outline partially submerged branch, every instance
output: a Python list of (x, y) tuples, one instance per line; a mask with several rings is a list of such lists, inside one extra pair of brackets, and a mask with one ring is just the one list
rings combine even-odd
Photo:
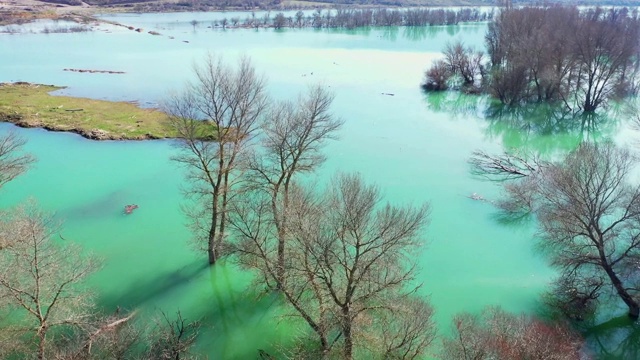
[(472, 167), (471, 171), (473, 175), (480, 176), (495, 181), (501, 181), (515, 179), (529, 176), (538, 171), (543, 165), (542, 161), (537, 157), (505, 152), (503, 155), (492, 155), (480, 150), (474, 152), (469, 161)]
[(32, 155), (23, 152), (23, 148), (27, 141), (14, 132), (8, 132), (8, 133), (0, 137), (0, 187), (27, 171), (35, 159)]

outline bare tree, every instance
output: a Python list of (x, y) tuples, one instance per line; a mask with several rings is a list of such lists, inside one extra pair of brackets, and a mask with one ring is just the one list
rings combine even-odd
[[(297, 102), (284, 101), (274, 106), (262, 128), (262, 151), (252, 160), (250, 176), (250, 186), (264, 192), (270, 204), (270, 214), (276, 231), (273, 246), (277, 250), (278, 276), (280, 284), (285, 281), (285, 244), (287, 237), (287, 219), (290, 193), (294, 177), (301, 174), (313, 172), (325, 159), (321, 152), (323, 146), (327, 140), (333, 139), (342, 122), (331, 114), (330, 107), (334, 96), (324, 87), (318, 85), (310, 88), (306, 94), (299, 96)], [(252, 192), (249, 196), (260, 196)]]
[(573, 34), (575, 38), (574, 44), (577, 61), (580, 66), (577, 81), (577, 94), (583, 110), (587, 112), (594, 112), (603, 102), (615, 96), (621, 87), (627, 87), (629, 81), (633, 82), (637, 71), (637, 56), (639, 45), (638, 38), (640, 23), (636, 20), (624, 17), (613, 18), (602, 14), (603, 10), (598, 8), (587, 14), (584, 20), (578, 24), (578, 29)]
[(475, 151), (469, 161), (472, 168), (472, 174), (484, 177), (493, 180), (509, 180), (529, 176), (538, 171), (544, 164), (541, 160), (534, 155), (530, 154), (520, 154), (516, 152), (506, 152), (501, 155), (492, 155), (482, 151)]
[(81, 281), (96, 268), (96, 262), (92, 257), (82, 254), (76, 246), (67, 242), (54, 241), (53, 237), (57, 230), (57, 225), (50, 216), (41, 212), (32, 203), (11, 211), (4, 211), (0, 217), (0, 236), (5, 242), (0, 254), (0, 293), (15, 321), (14, 329), (17, 334), (22, 333), (35, 337), (37, 346), (36, 355), (38, 359), (44, 359), (48, 350), (50, 330), (58, 328), (78, 326), (86, 321), (90, 315), (91, 303), (87, 291), (80, 286)]
[(27, 171), (30, 166), (35, 160), (35, 158), (29, 154), (23, 152), (22, 149), (26, 143), (25, 139), (20, 137), (14, 132), (9, 132), (0, 137), (0, 187)]
[(452, 76), (451, 67), (445, 61), (441, 59), (442, 60), (436, 60), (433, 64), (425, 73), (425, 80), (423, 84), (423, 89), (430, 91), (440, 91), (447, 90), (448, 86), (448, 82)]
[(179, 137), (180, 154), (172, 159), (188, 168), (187, 194), (202, 206), (188, 212), (192, 219), (196, 238), (204, 240), (210, 265), (216, 262), (224, 245), (229, 205), (234, 196), (234, 189), (246, 153), (268, 103), (265, 91), (265, 81), (255, 73), (255, 69), (248, 58), (241, 58), (236, 69), (228, 65), (221, 58), (209, 55), (202, 65), (194, 66), (196, 80), (189, 83), (181, 94), (171, 97), (165, 106), (170, 124), (176, 131)]
[(295, 17), (295, 22), (296, 24), (300, 29), (303, 25), (304, 17), (305, 15), (303, 14), (305, 13), (300, 10), (296, 12)]
[(187, 352), (195, 342), (198, 335), (200, 325), (200, 321), (189, 322), (183, 317), (180, 311), (177, 311), (175, 319), (171, 319), (166, 313), (162, 312), (162, 320), (158, 321), (153, 336), (154, 338), (149, 353), (150, 359), (167, 360), (172, 360), (189, 359), (193, 358)]
[(533, 177), (526, 177), (508, 186), (508, 200), (519, 205), (510, 207), (527, 206), (538, 218), (543, 247), (549, 255), (553, 266), (561, 271), (556, 284), (559, 294), (558, 299), (574, 311), (594, 308), (600, 294), (605, 291), (618, 297), (628, 308), (628, 315), (636, 320), (640, 314), (639, 298), (640, 290), (636, 271), (640, 258), (640, 186), (629, 184), (629, 176), (633, 162), (631, 155), (611, 144), (592, 144), (584, 143), (560, 162), (546, 165)]
[(433, 319), (433, 310), (428, 302), (414, 296), (411, 297), (401, 297), (395, 300), (389, 299), (385, 310), (373, 316), (373, 326), (380, 330), (377, 338), (372, 338), (367, 343), (382, 346), (377, 352), (382, 355), (382, 359), (401, 359), (405, 360), (422, 358), (425, 350), (429, 348), (436, 337), (436, 329)]
[(97, 267), (97, 260), (60, 236), (61, 240), (53, 238), (59, 230), (58, 223), (50, 216), (40, 210), (31, 202), (18, 208), (2, 211), (0, 216), (0, 310), (4, 317), (0, 333), (0, 356), (21, 358), (27, 355), (40, 359), (50, 358), (61, 360), (120, 359), (187, 359), (190, 346), (195, 342), (199, 322), (186, 322), (178, 311), (177, 319), (171, 320), (164, 314), (164, 321), (153, 328), (131, 323), (137, 311), (121, 315), (119, 309), (111, 316), (102, 316), (92, 302), (91, 289), (81, 282)]
[(285, 26), (286, 22), (286, 18), (284, 14), (285, 13), (280, 12), (278, 13), (277, 13), (273, 20), (273, 27), (276, 29), (281, 29)]
[(538, 319), (523, 315), (511, 315), (498, 308), (487, 308), (479, 317), (466, 313), (458, 315), (454, 318), (454, 337), (443, 339), (443, 347), (439, 358), (445, 360), (487, 360), (491, 359), (510, 360), (530, 359), (535, 360), (577, 360), (586, 358), (581, 349), (583, 341), (580, 337), (563, 324), (557, 323), (546, 323)]
[(483, 74), (483, 62), (484, 56), (482, 52), (474, 52), (471, 47), (465, 47), (462, 42), (448, 43), (443, 52), (445, 57), (444, 60), (449, 67), (451, 73), (461, 77), (464, 86), (469, 86), (473, 85), (477, 78)]
[[(366, 349), (374, 345), (385, 347), (379, 352), (403, 358), (414, 358), (423, 352), (432, 339), (431, 314), (425, 300), (413, 297), (416, 268), (415, 255), (422, 243), (421, 236), (428, 217), (428, 207), (397, 207), (382, 204), (379, 189), (366, 185), (358, 175), (342, 175), (334, 179), (330, 189), (320, 196), (298, 187), (292, 188), (288, 213), (290, 226), (286, 245), (287, 249), (285, 283), (279, 283), (278, 264), (272, 249), (265, 240), (274, 229), (259, 210), (269, 209), (265, 203), (248, 206), (237, 214), (236, 225), (244, 242), (245, 256), (252, 257), (261, 277), (279, 285), (281, 293), (296, 315), (301, 317), (310, 327), (318, 340), (318, 352), (312, 355), (323, 358), (338, 350), (346, 360), (353, 358), (355, 347)], [(394, 326), (402, 334), (398, 339), (388, 332), (377, 332), (368, 323), (374, 321), (398, 321)], [(410, 321), (419, 307), (423, 310), (422, 320)], [(374, 338), (384, 341), (370, 341)]]
[[(571, 110), (591, 113), (611, 99), (621, 98), (632, 93), (637, 80), (640, 21), (619, 9), (607, 10), (600, 8), (580, 10), (575, 7), (547, 6), (537, 7), (509, 8), (501, 12), (490, 25), (485, 37), (491, 62), (490, 92), (505, 104), (516, 105), (522, 102), (546, 102), (562, 104)], [(445, 51), (456, 55), (461, 49), (448, 47)]]

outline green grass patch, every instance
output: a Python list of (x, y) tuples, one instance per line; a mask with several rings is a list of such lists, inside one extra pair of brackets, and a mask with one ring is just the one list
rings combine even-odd
[(40, 127), (50, 130), (75, 132), (87, 138), (102, 140), (138, 140), (176, 137), (167, 125), (167, 114), (155, 109), (143, 109), (132, 103), (126, 102), (115, 102), (63, 96), (53, 96), (48, 93), (63, 88), (49, 85), (40, 85), (24, 83), (0, 84), (0, 121), (10, 122), (23, 127)]

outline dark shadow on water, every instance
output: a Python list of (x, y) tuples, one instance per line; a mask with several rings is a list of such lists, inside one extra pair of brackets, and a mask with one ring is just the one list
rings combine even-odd
[[(231, 269), (227, 266), (210, 268), (211, 289), (214, 297), (207, 300), (206, 309), (206, 315), (210, 322), (209, 331), (204, 335), (210, 340), (201, 342), (204, 353), (215, 354), (225, 359), (243, 359), (256, 358), (260, 350), (269, 354), (278, 354), (282, 352), (285, 345), (281, 340), (273, 339), (276, 333), (275, 329), (280, 322), (279, 318), (274, 316), (273, 312), (281, 306), (281, 297), (276, 293), (265, 293), (260, 289), (256, 289), (252, 283), (239, 283), (235, 277), (237, 269)], [(238, 340), (246, 340), (250, 344), (262, 343), (257, 349), (249, 346), (239, 346)], [(265, 321), (267, 321), (269, 333), (257, 333), (258, 328), (265, 328)]]
[[(157, 315), (162, 311), (169, 313), (179, 310), (188, 320), (200, 319), (202, 325), (195, 349), (196, 353), (213, 358), (228, 359), (247, 359), (256, 358), (260, 349), (269, 354), (280, 354), (283, 350), (283, 339), (279, 339), (275, 329), (280, 322), (274, 314), (281, 304), (279, 295), (271, 293), (266, 294), (251, 286), (249, 277), (237, 268), (221, 261), (213, 268), (200, 259), (177, 270), (154, 275), (139, 280), (115, 293), (104, 295), (98, 299), (98, 306), (108, 315), (118, 308), (130, 311), (136, 309), (144, 308), (147, 315)], [(176, 308), (154, 308), (154, 299)], [(258, 330), (265, 328), (270, 330), (267, 334)], [(175, 303), (171, 302), (172, 297), (176, 299)]]
[(122, 213), (125, 205), (130, 204), (126, 201), (131, 201), (131, 195), (126, 191), (117, 191), (109, 193), (109, 194), (82, 205), (63, 209), (57, 212), (57, 216), (58, 216), (65, 220), (82, 219), (94, 219), (112, 216), (113, 215), (118, 212)]
[[(640, 359), (640, 325), (636, 320), (635, 322), (625, 314), (614, 317), (604, 322), (598, 323), (594, 319), (590, 317), (583, 321), (572, 321), (568, 323), (574, 330), (581, 334), (585, 341), (583, 350), (588, 359), (621, 360), (635, 360)], [(565, 321), (566, 319), (559, 312), (544, 301), (544, 295), (537, 300), (534, 312), (535, 316), (546, 321)], [(619, 309), (614, 312), (620, 314)]]
[(156, 274), (150, 277), (136, 281), (132, 285), (122, 288), (118, 293), (106, 294), (98, 298), (98, 304), (102, 307), (109, 309), (114, 309), (117, 307), (121, 307), (125, 309), (135, 309), (151, 299), (158, 298), (167, 293), (178, 291), (182, 287), (186, 287), (190, 281), (202, 275), (209, 267), (204, 261), (197, 261), (171, 272)]
[(603, 323), (591, 327), (583, 334), (587, 342), (588, 349), (594, 354), (597, 359), (615, 360), (640, 359), (640, 324), (634, 321), (624, 314), (623, 316), (613, 318)]
[(492, 219), (502, 226), (520, 228), (524, 225), (530, 224), (533, 218), (531, 214), (527, 212), (511, 212), (503, 210), (504, 209), (497, 208), (497, 211), (492, 215)]

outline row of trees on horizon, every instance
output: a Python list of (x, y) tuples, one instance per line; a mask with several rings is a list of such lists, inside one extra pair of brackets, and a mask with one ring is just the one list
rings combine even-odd
[[(281, 12), (273, 14), (269, 12), (258, 18), (254, 12), (244, 19), (237, 17), (226, 18), (212, 23), (212, 28), (273, 28), (277, 29), (290, 28), (303, 28), (307, 27), (320, 28), (345, 28), (350, 29), (375, 26), (419, 26), (456, 25), (462, 22), (469, 22), (490, 21), (493, 16), (493, 11), (484, 11), (472, 8), (464, 8), (456, 10), (442, 9), (392, 9), (380, 8), (378, 9), (340, 9), (326, 10), (318, 9), (308, 15), (301, 11), (296, 12), (293, 16), (288, 16)], [(195, 29), (199, 23), (194, 19), (191, 23)]]

